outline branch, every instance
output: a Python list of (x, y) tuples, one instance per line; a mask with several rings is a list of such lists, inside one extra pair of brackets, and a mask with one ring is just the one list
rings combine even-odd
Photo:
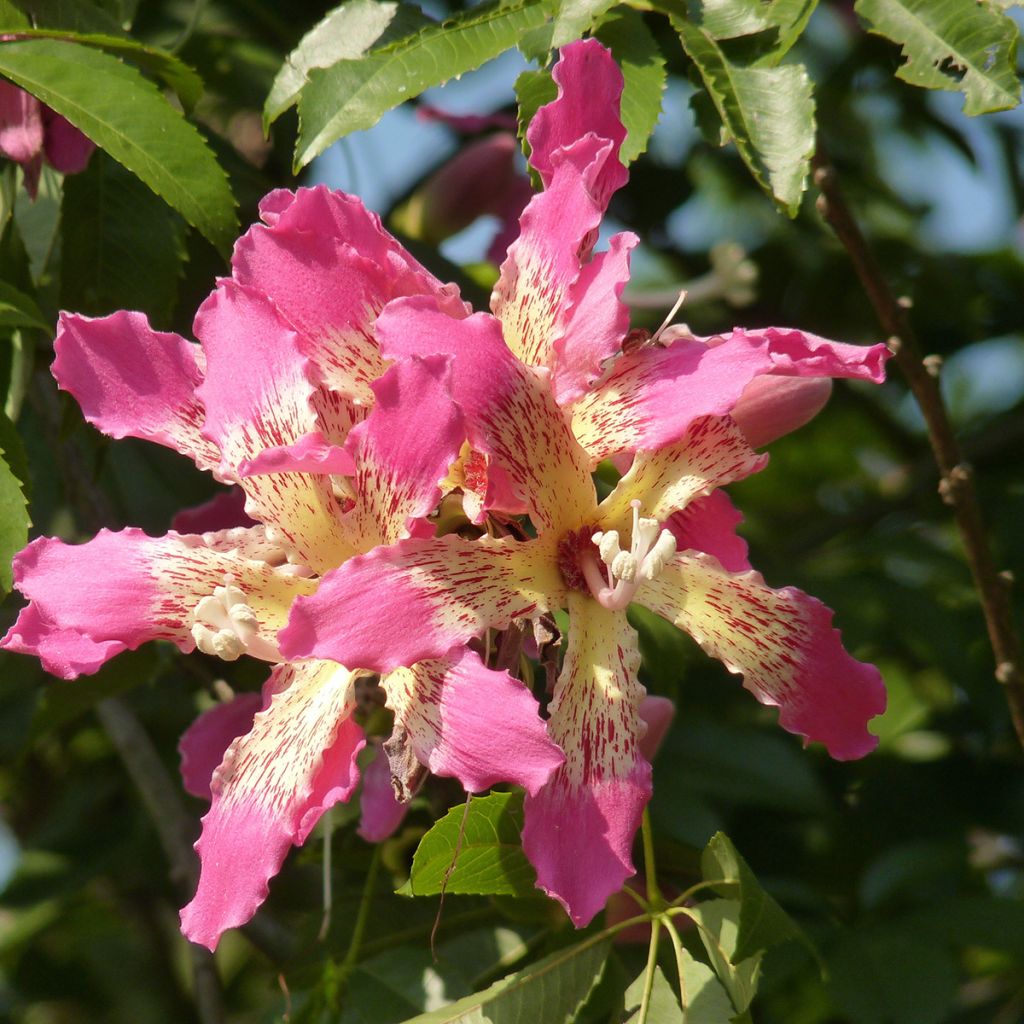
[(951, 507), (982, 608), (995, 663), (995, 677), (1004, 688), (1017, 738), (1024, 747), (1024, 673), (1021, 662), (1021, 644), (1015, 628), (1010, 597), (1012, 574), (996, 570), (976, 492), (972, 467), (963, 459), (939, 387), (940, 356), (922, 356), (908, 317), (909, 299), (895, 298), (842, 194), (835, 169), (820, 144), (814, 159), (814, 180), (821, 192), (816, 205), (849, 255), (859, 279), (888, 338), (888, 344), (924, 416), (932, 451), (940, 472), (939, 495)]

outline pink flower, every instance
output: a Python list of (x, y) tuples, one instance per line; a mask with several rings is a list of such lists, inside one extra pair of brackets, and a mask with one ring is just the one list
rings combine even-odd
[[(428, 518), (440, 499), (440, 483), (465, 442), (463, 418), (450, 399), (450, 360), (442, 355), (407, 360), (389, 370), (373, 338), (373, 317), (395, 295), (430, 294), (453, 319), (466, 314), (455, 290), (441, 285), (399, 247), (357, 200), (322, 189), (271, 193), (260, 206), (263, 220), (236, 243), (230, 278), (222, 280), (197, 313), (194, 330), (202, 345), (152, 329), (141, 314), (121, 313), (99, 320), (61, 314), (53, 370), (59, 385), (77, 398), (87, 419), (111, 437), (135, 436), (174, 448), (219, 479), (244, 491), (244, 511), (219, 504), (203, 513), (240, 526), (152, 539), (138, 530), (105, 531), (81, 546), (41, 537), (15, 559), (15, 583), (30, 602), (0, 645), (39, 657), (48, 671), (68, 679), (93, 671), (119, 652), (159, 638), (230, 661), (246, 654), (274, 665), (249, 730), (228, 737), (236, 721), (192, 735), (185, 775), (193, 792), (211, 778), (212, 801), (197, 847), (203, 864), (197, 894), (181, 916), (186, 935), (213, 948), (223, 930), (251, 918), (291, 845), (304, 842), (326, 808), (349, 797), (359, 780), (354, 758), (365, 741), (354, 719), (356, 667), (321, 659), (287, 660), (276, 638), (297, 595), (313, 595), (324, 572), (380, 544), (434, 533)], [(506, 672), (490, 670), (471, 650), (457, 649), (383, 678), (399, 748), (438, 774), (457, 777), (472, 792), (509, 780), (535, 793), (565, 758), (546, 734), (530, 693)]]
[(32, 198), (36, 197), (41, 169), (44, 161), (62, 174), (74, 174), (84, 170), (96, 146), (68, 121), (27, 92), (8, 82), (0, 81), (0, 154), (22, 166), (26, 188)]
[[(537, 793), (528, 793), (523, 841), (542, 889), (562, 902), (577, 926), (586, 924), (634, 871), (630, 850), (650, 788), (650, 766), (641, 749), (639, 649), (625, 609), (635, 601), (687, 631), (765, 704), (776, 705), (782, 727), (823, 743), (835, 758), (861, 757), (877, 743), (865, 726), (886, 704), (879, 673), (845, 653), (826, 607), (795, 589), (772, 590), (748, 565), (743, 543), (730, 532), (737, 518), (717, 488), (760, 470), (765, 464), (731, 416), (751, 382), (765, 376), (882, 378), (885, 346), (863, 349), (787, 329), (739, 330), (717, 339), (687, 338), (622, 353), (629, 315), (620, 300), (635, 235), (615, 235), (604, 253), (592, 251), (607, 200), (627, 177), (617, 153), (625, 133), (618, 116), (622, 77), (607, 51), (592, 39), (566, 47), (555, 70), (559, 99), (538, 112), (530, 127), (531, 161), (546, 186), (528, 205), (492, 296), (491, 312), (453, 320), (430, 295), (396, 299), (377, 317), (376, 334), (386, 356), (400, 359), (427, 352), (450, 357), (452, 395), (464, 414), (471, 446), (486, 462), (480, 507), (509, 511), (503, 496), (510, 494), (530, 516), (534, 538), (412, 538), (350, 560), (324, 578), (316, 595), (297, 598), (279, 642), (290, 657), (323, 657), (386, 672), (455, 650), (483, 632), (562, 608), (570, 619), (565, 658), (549, 708), (548, 734), (566, 753), (566, 762)], [(590, 473), (600, 460), (632, 455), (632, 466), (609, 496), (599, 502)]]

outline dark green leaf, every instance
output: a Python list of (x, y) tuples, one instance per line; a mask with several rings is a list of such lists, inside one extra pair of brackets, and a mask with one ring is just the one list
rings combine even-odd
[(736, 941), (735, 960), (741, 961), (774, 944), (795, 938), (803, 938), (803, 933), (772, 897), (763, 890), (753, 873), (726, 835), (719, 831), (710, 841), (701, 856), (702, 875), (706, 881), (722, 880), (722, 884), (717, 884), (712, 888), (720, 894), (738, 899), (740, 904), (739, 928)]
[(56, 110), (145, 183), (222, 251), (227, 252), (238, 229), (233, 200), (225, 174), (197, 131), (165, 100), (156, 87), (132, 68), (108, 54), (74, 43), (39, 38), (0, 45), (0, 72)]
[(557, 95), (557, 86), (548, 70), (526, 70), (519, 75), (514, 86), (518, 108), (518, 135), (525, 155), (529, 156), (530, 148), (526, 138), (526, 133), (530, 122), (539, 108), (554, 100)]
[(9, 327), (34, 327), (46, 330), (50, 329), (50, 325), (34, 300), (11, 285), (0, 279), (0, 328)]
[(695, 64), (725, 129), (755, 179), (792, 217), (796, 215), (806, 183), (815, 143), (814, 104), (811, 81), (803, 64), (774, 67), (747, 67), (732, 63), (714, 40), (700, 28), (677, 19), (675, 23), (687, 52)]
[(18, 33), (28, 38), (45, 38), (58, 39), (90, 46), (124, 59), (155, 76), (176, 93), (186, 112), (190, 112), (203, 93), (203, 81), (195, 71), (172, 54), (158, 47), (148, 46), (130, 38), (92, 33), (82, 33), (57, 29), (27, 29)]
[(559, 951), (496, 983), (484, 991), (460, 1000), (449, 1006), (416, 1017), (406, 1024), (538, 1024), (567, 1024), (574, 1019), (581, 1005), (601, 978), (610, 948), (609, 940), (597, 937)]
[(865, 21), (870, 31), (890, 39), (900, 45), (906, 61), (897, 71), (898, 78), (921, 87), (963, 92), (965, 96), (964, 112), (971, 115), (1012, 108), (1020, 102), (1020, 84), (1016, 72), (1016, 51), (1019, 32), (1015, 22), (990, 3), (973, 0), (857, 0), (855, 10)]
[[(65, 179), (61, 281), (61, 305), (89, 315), (104, 315), (121, 308), (144, 309), (157, 324), (170, 322), (186, 255), (184, 222), (136, 178), (102, 152), (96, 153), (85, 172)], [(146, 273), (138, 271), (144, 261)]]
[[(0, 587), (5, 594), (10, 590), (12, 583), (11, 559), (27, 542), (29, 519), (26, 502), (21, 482), (9, 464), (4, 452), (0, 450)], [(16, 456), (9, 461), (16, 461)]]
[(431, 895), (446, 891), (450, 893), (492, 895), (534, 895), (535, 872), (522, 850), (520, 834), (523, 818), (521, 793), (500, 793), (471, 799), (467, 813), (465, 804), (453, 808), (426, 833), (416, 850), (409, 880), (400, 892), (407, 895)]
[(327, 69), (312, 69), (299, 98), (300, 131), (295, 161), (297, 169), (304, 166), (336, 140), (352, 132), (372, 126), (388, 110), (421, 94), (424, 90), (476, 68), (516, 45), (527, 32), (543, 24), (548, 12), (543, 0), (521, 0), (504, 5), (491, 4), (466, 12), (440, 26), (431, 26), (412, 37), (355, 60), (342, 60)]
[(266, 127), (295, 103), (313, 68), (326, 68), (343, 59), (359, 57), (372, 47), (383, 46), (421, 29), (430, 21), (419, 9), (405, 3), (370, 0), (350, 0), (332, 11), (306, 35), (288, 57), (277, 74), (264, 108), (264, 122)]
[(84, 0), (17, 0), (13, 5), (28, 16), (29, 23), (39, 28), (65, 29), (78, 32), (126, 35), (123, 27), (118, 20), (100, 5)]
[(621, 109), (623, 123), (628, 132), (620, 153), (623, 164), (628, 165), (645, 151), (661, 112), (662, 95), (666, 86), (667, 76), (664, 59), (656, 41), (639, 12), (620, 7), (603, 21), (596, 34), (598, 39), (611, 49), (623, 72), (624, 86)]

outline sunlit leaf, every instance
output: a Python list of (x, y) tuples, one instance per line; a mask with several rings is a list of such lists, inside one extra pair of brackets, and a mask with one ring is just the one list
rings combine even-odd
[(921, 87), (963, 92), (965, 96), (964, 112), (971, 115), (1012, 108), (1020, 102), (1020, 84), (1016, 72), (1016, 52), (1019, 33), (1016, 23), (993, 4), (976, 0), (857, 0), (855, 10), (865, 21), (870, 31), (890, 39), (901, 46), (905, 61), (896, 71), (898, 78)]
[(370, 127), (388, 110), (420, 95), (423, 91), (476, 68), (516, 45), (526, 33), (542, 24), (548, 15), (544, 0), (520, 0), (516, 3), (485, 5), (462, 14), (439, 26), (431, 26), (411, 37), (355, 60), (342, 60), (325, 69), (312, 69), (299, 98), (300, 131), (295, 160), (297, 169), (304, 166), (336, 140), (356, 130)]
[(0, 450), (0, 587), (3, 593), (8, 593), (12, 584), (11, 559), (27, 542), (29, 519), (26, 502), (21, 482), (11, 466), (4, 452)]
[(467, 812), (465, 804), (452, 808), (423, 838), (415, 854), (409, 880), (400, 891), (407, 895), (433, 895), (443, 891), (464, 894), (534, 895), (535, 872), (522, 850), (521, 833), (523, 818), (522, 795), (518, 793), (500, 793), (471, 799)]
[[(683, 1019), (679, 1000), (665, 976), (660, 966), (655, 965), (653, 971), (652, 989), (644, 1024), (676, 1024)], [(624, 999), (626, 1013), (625, 1024), (637, 1024), (647, 978), (646, 968), (627, 988)], [(731, 1011), (731, 1006), (726, 998), (726, 1006)]]
[(106, 53), (74, 43), (48, 39), (34, 39), (0, 44), (0, 72), (64, 116), (171, 205), (216, 246), (227, 252), (238, 229), (233, 200), (226, 176), (200, 135), (138, 71)]
[(715, 899), (702, 902), (686, 910), (687, 915), (697, 924), (698, 930), (716, 976), (725, 989), (736, 1011), (743, 1012), (751, 1003), (757, 990), (763, 953), (744, 958), (737, 956), (737, 946), (741, 908), (739, 900)]

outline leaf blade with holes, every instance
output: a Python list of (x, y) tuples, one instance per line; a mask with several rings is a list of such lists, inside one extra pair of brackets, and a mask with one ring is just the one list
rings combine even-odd
[(106, 53), (68, 41), (35, 39), (0, 44), (0, 72), (58, 112), (140, 179), (225, 254), (238, 231), (235, 204), (225, 173), (200, 135), (138, 71)]
[(423, 1014), (409, 1020), (404, 1024), (493, 1024), (496, 1020), (508, 1024), (566, 1024), (573, 1020), (589, 994), (600, 981), (610, 948), (610, 940), (600, 935), (550, 955), (522, 970), (497, 982), (484, 991), (462, 999), (446, 1007)]
[(527, 32), (540, 26), (548, 15), (545, 0), (523, 0), (507, 4), (491, 4), (466, 12), (440, 26), (430, 26), (414, 36), (354, 60), (344, 58), (326, 69), (311, 69), (308, 82), (299, 96), (300, 129), (294, 165), (298, 171), (336, 140), (352, 132), (373, 126), (386, 111), (421, 94), (424, 90), (476, 68), (516, 45)]
[(919, 87), (963, 92), (965, 97), (964, 112), (970, 116), (1015, 107), (1020, 101), (1020, 85), (1016, 73), (1016, 51), (1019, 32), (1013, 20), (988, 3), (979, 3), (975, 0), (857, 0), (855, 10), (872, 33), (883, 36), (900, 45), (906, 61), (896, 70), (897, 77)]
[(468, 810), (465, 804), (454, 807), (428, 831), (421, 841), (415, 854), (409, 880), (398, 892), (407, 895), (435, 895), (443, 891), (458, 894), (534, 896), (535, 873), (522, 850), (520, 834), (523, 820), (522, 795), (518, 793), (499, 793), (470, 800)]

